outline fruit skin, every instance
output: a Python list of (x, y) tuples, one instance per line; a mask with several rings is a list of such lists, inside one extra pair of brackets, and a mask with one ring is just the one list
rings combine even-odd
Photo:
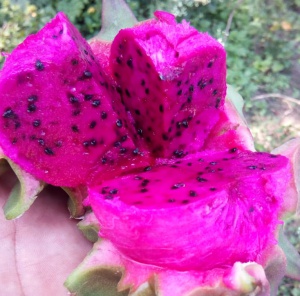
[(56, 17), (35, 35), (28, 36), (8, 57), (0, 74), (0, 144), (6, 156), (35, 177), (53, 185), (71, 187), (85, 184), (94, 170), (114, 163), (120, 167), (133, 163), (138, 156), (131, 153), (135, 148), (122, 122), (113, 109), (108, 91), (109, 86), (104, 77), (101, 67), (96, 60), (88, 44), (63, 13), (58, 13)]
[(233, 148), (227, 152), (203, 152), (177, 161), (160, 160), (156, 166), (132, 173), (116, 179), (103, 182), (90, 188), (87, 202), (92, 208), (100, 224), (100, 236), (110, 240), (125, 256), (141, 263), (179, 270), (196, 270), (203, 271), (231, 265), (238, 261), (243, 262), (254, 261), (260, 263), (260, 255), (263, 250), (276, 244), (277, 229), (281, 222), (280, 211), (286, 191), (292, 177), (290, 164), (285, 157), (264, 153), (237, 150)]
[(187, 154), (200, 151), (208, 134), (219, 119), (220, 113), (223, 108), (226, 91), (226, 54), (222, 45), (207, 34), (199, 32), (184, 21), (180, 25), (176, 23), (174, 16), (166, 12), (157, 11), (154, 15), (158, 18), (139, 23), (136, 27), (121, 30), (116, 36), (111, 47), (110, 63), (117, 86), (119, 97), (118, 105), (123, 106), (131, 115), (129, 126), (133, 123), (138, 133), (138, 137), (133, 137), (134, 141), (142, 140), (155, 157), (182, 157)]

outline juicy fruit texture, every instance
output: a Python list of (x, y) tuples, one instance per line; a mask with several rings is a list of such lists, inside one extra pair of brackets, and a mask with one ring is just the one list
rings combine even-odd
[(276, 244), (276, 233), (279, 222), (279, 211), (291, 177), (291, 171), (289, 163), (285, 157), (264, 153), (237, 150), (233, 148), (227, 152), (207, 152), (179, 160), (162, 160), (154, 167), (147, 167), (143, 170), (117, 179), (104, 182), (100, 185), (90, 188), (88, 201), (100, 222), (100, 236), (108, 239), (126, 256), (139, 262), (179, 270), (198, 270), (202, 271), (218, 267), (223, 268), (236, 262), (260, 261), (260, 255), (265, 248)]
[(56, 17), (41, 30), (37, 34), (29, 36), (23, 43), (16, 48), (8, 58), (0, 74), (0, 145), (6, 155), (31, 174), (51, 184), (62, 186), (75, 186), (86, 183), (92, 171), (106, 164), (117, 163), (121, 158), (126, 162), (129, 154), (134, 158), (138, 156), (132, 153), (135, 148), (123, 125), (122, 121), (112, 109), (110, 96), (108, 92), (108, 83), (103, 79), (104, 75), (88, 44), (63, 13), (58, 13)]
[(130, 112), (132, 117), (129, 121), (134, 124), (137, 134), (133, 136), (137, 142), (141, 137), (153, 154), (159, 157), (182, 157), (187, 154), (199, 151), (202, 147), (205, 139), (214, 125), (219, 119), (220, 111), (223, 107), (226, 90), (226, 56), (225, 51), (221, 44), (205, 33), (200, 33), (184, 21), (180, 24), (176, 24), (175, 17), (165, 12), (155, 12), (156, 19), (150, 20), (128, 29), (121, 30), (114, 40), (111, 49), (110, 61), (114, 77), (118, 85), (116, 90), (119, 95), (118, 105), (124, 105), (124, 109)]

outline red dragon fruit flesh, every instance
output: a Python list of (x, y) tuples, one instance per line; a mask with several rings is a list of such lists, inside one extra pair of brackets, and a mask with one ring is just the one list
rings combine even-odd
[(292, 176), (289, 162), (285, 157), (272, 154), (237, 150), (233, 148), (229, 152), (203, 153), (176, 161), (164, 160), (158, 165), (153, 167), (146, 167), (143, 171), (105, 182), (98, 186), (90, 188), (89, 201), (100, 223), (100, 236), (108, 239), (126, 256), (139, 262), (179, 270), (205, 270), (232, 265), (236, 262), (260, 261), (260, 254), (267, 246), (276, 244), (275, 232), (281, 222), (279, 217), (284, 197)]
[[(90, 47), (74, 26), (63, 13), (58, 13), (55, 18), (36, 34), (30, 36), (10, 54), (0, 74), (0, 111), (1, 115), (0, 128), (0, 145), (7, 157), (12, 160), (34, 176), (51, 184), (62, 186), (74, 186), (86, 183), (92, 171), (102, 165), (116, 161), (120, 158), (124, 159), (139, 157), (139, 153), (134, 154), (135, 148), (124, 126), (122, 121), (112, 109), (110, 96), (108, 90), (108, 83), (104, 80), (102, 68), (96, 61)], [(130, 165), (134, 164), (131, 159)]]
[(158, 18), (146, 21), (132, 28), (120, 30), (112, 43), (110, 61), (114, 77), (118, 85), (117, 90), (120, 98), (118, 104), (123, 104), (126, 110), (130, 110), (139, 138), (143, 138), (153, 154), (162, 157), (181, 157), (189, 153), (199, 151), (202, 147), (205, 139), (212, 128), (219, 119), (220, 111), (223, 107), (226, 90), (226, 66), (225, 51), (221, 44), (205, 33), (200, 33), (186, 22), (177, 24), (173, 15), (157, 11), (154, 15)]

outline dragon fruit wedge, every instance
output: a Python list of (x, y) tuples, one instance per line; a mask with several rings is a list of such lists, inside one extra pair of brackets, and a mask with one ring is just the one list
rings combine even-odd
[(223, 107), (226, 93), (226, 66), (225, 51), (221, 44), (205, 33), (200, 33), (186, 22), (177, 24), (173, 15), (165, 12), (157, 11), (155, 15), (157, 19), (146, 21), (132, 28), (120, 30), (112, 43), (110, 61), (114, 77), (118, 85), (117, 90), (119, 97), (118, 105), (123, 104), (126, 110), (130, 111), (136, 129), (138, 133), (138, 138), (142, 138), (153, 154), (157, 157), (181, 157), (187, 154), (196, 152), (201, 149), (208, 134), (220, 117), (220, 111)]
[(73, 187), (87, 182), (92, 171), (106, 164), (117, 163), (123, 159), (123, 163), (119, 163), (119, 167), (134, 163), (134, 158), (140, 157), (140, 154), (134, 154), (135, 148), (122, 121), (112, 109), (108, 83), (103, 79), (104, 74), (87, 43), (74, 26), (63, 13), (58, 13), (55, 18), (36, 34), (30, 36), (11, 53), (0, 73), (0, 144), (6, 156), (25, 170), (41, 180), (54, 185)]
[[(267, 153), (246, 151), (233, 148), (225, 152), (202, 152), (179, 160), (173, 159), (159, 159), (155, 166), (96, 185), (90, 186), (86, 204), (91, 206), (99, 222), (100, 230), (99, 235), (105, 240), (95, 244), (95, 250), (71, 276), (66, 283), (71, 291), (77, 291), (76, 284), (85, 282), (87, 271), (99, 266), (98, 275), (103, 281), (111, 273), (123, 275), (117, 277), (119, 290), (130, 295), (157, 295), (161, 296), (204, 295), (253, 295), (270, 295), (270, 291), (275, 290), (285, 271), (286, 261), (282, 250), (278, 247), (277, 243), (283, 212), (289, 207), (286, 197), (293, 182), (292, 168), (288, 159), (282, 156)], [(281, 270), (274, 275), (270, 270)], [(145, 286), (149, 294), (143, 294)]]

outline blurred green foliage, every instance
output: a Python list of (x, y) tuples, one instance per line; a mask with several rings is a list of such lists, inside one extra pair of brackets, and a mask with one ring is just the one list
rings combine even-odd
[[(246, 100), (246, 107), (251, 109), (253, 102), (249, 99), (257, 93), (272, 92), (280, 92), (295, 96), (299, 96), (299, 87), (291, 87), (290, 80), (290, 72), (292, 64), (299, 63), (300, 20), (299, 16), (300, 10), (300, 0), (294, 0), (200, 0), (127, 0), (139, 20), (143, 20), (152, 16), (155, 9), (166, 10), (176, 15), (179, 20), (184, 18), (190, 21), (192, 25), (202, 31), (207, 31), (225, 45), (227, 52), (228, 76), (228, 83), (236, 86)], [(0, 51), (9, 52), (29, 34), (35, 32), (54, 16), (57, 11), (64, 11), (85, 37), (89, 38), (97, 33), (100, 27), (100, 15), (101, 5), (99, 0), (72, 0), (66, 1), (50, 0), (1, 0), (0, 5)], [(262, 102), (254, 106), (262, 112), (266, 111), (266, 103)], [(1, 57), (0, 66), (5, 58)]]

